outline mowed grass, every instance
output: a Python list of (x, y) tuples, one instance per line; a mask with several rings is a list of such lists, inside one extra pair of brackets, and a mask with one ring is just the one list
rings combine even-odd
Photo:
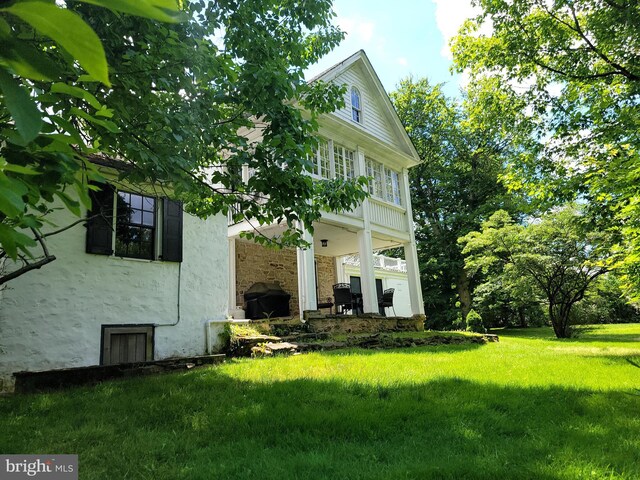
[(549, 329), (499, 330), (500, 343), (483, 345), (453, 345), (390, 351), (355, 350), (256, 360), (234, 360), (220, 366), (180, 373), (118, 381), (56, 393), (12, 396), (0, 399), (0, 453), (78, 453), (81, 479), (447, 479), (640, 479), (640, 324), (600, 326), (576, 340), (555, 340)]

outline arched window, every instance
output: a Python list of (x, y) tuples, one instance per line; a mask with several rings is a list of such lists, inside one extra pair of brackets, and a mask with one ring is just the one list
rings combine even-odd
[(362, 108), (361, 95), (358, 89), (354, 86), (351, 90), (351, 96), (352, 118), (356, 123), (362, 123)]

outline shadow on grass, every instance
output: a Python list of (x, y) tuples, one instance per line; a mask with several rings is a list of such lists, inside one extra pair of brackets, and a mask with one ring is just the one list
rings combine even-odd
[(390, 386), (333, 380), (240, 381), (226, 375), (223, 368), (106, 383), (99, 386), (49, 394), (17, 396), (0, 400), (0, 453), (79, 453), (81, 478), (234, 479), (411, 479), (596, 478), (640, 478), (640, 423), (637, 417), (640, 397), (620, 393), (558, 388), (514, 388), (450, 378), (422, 383)]

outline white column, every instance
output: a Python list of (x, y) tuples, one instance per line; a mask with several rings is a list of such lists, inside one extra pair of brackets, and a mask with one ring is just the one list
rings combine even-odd
[(371, 232), (368, 228), (357, 232), (359, 247), (360, 265), (361, 287), (363, 298), (363, 309), (365, 313), (377, 313), (379, 310), (378, 305), (375, 276), (373, 250)]
[(403, 244), (405, 260), (406, 262), (409, 291), (412, 314), (424, 314), (424, 307), (421, 287), (419, 267), (415, 241)]
[(336, 274), (337, 272), (336, 279), (336, 283), (348, 283), (349, 281), (345, 271), (344, 261), (344, 257), (340, 256), (334, 258), (335, 262)]
[(229, 269), (228, 279), (229, 281), (228, 292), (229, 290), (228, 309), (228, 313), (235, 309), (237, 305), (237, 301), (236, 294), (237, 296), (236, 285), (236, 257), (235, 238), (229, 238), (228, 241)]
[[(365, 199), (362, 203), (362, 213), (364, 229), (357, 232), (359, 248), (360, 265), (361, 287), (363, 298), (363, 309), (365, 313), (375, 313), (379, 312), (375, 279), (374, 261), (369, 208), (369, 200)], [(358, 146), (357, 154), (358, 175), (366, 175), (366, 164), (365, 153), (363, 149)]]
[[(297, 248), (298, 289), (298, 293), (300, 313), (300, 318), (303, 318), (304, 311), (317, 309), (316, 287), (315, 276), (315, 262), (313, 240), (312, 236), (308, 231), (304, 230), (303, 239), (311, 244), (308, 249)], [(304, 228), (300, 223), (298, 228)]]
[(424, 305), (421, 286), (419, 265), (415, 239), (409, 183), (408, 173), (408, 169), (404, 168), (402, 172), (402, 178), (404, 199), (406, 206), (406, 212), (410, 241), (407, 243), (403, 244), (405, 257), (412, 314), (424, 314)]

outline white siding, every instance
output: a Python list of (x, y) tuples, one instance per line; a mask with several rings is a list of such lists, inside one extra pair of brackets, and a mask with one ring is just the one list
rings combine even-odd
[[(395, 312), (397, 316), (411, 317), (412, 314), (407, 275), (406, 273), (388, 271), (375, 268), (375, 278), (382, 280), (383, 289), (394, 288), (394, 300), (393, 300)], [(345, 281), (349, 281), (350, 276), (361, 276), (360, 268), (352, 265), (342, 265), (343, 273)], [(393, 316), (393, 309), (388, 308), (385, 313), (389, 316)]]
[[(394, 305), (395, 313), (399, 316), (411, 317), (412, 315), (409, 292), (408, 281), (405, 274), (403, 277), (393, 276), (385, 276), (383, 274), (383, 289), (394, 288)], [(387, 311), (387, 315), (393, 315), (393, 310), (389, 308)]]
[[(344, 120), (361, 126), (364, 130), (383, 141), (394, 146), (398, 147), (397, 135), (383, 111), (382, 101), (379, 97), (377, 91), (374, 92), (369, 83), (364, 81), (360, 68), (354, 66), (337, 76), (334, 82), (339, 84), (348, 86), (345, 95), (345, 107), (334, 112), (335, 115)], [(351, 111), (351, 86), (356, 86), (359, 90), (361, 94), (362, 110), (363, 120), (362, 124), (358, 124), (352, 120)]]
[[(180, 322), (175, 326), (162, 326), (155, 329), (154, 359), (204, 354), (206, 321), (226, 317), (228, 297), (228, 243), (226, 239), (226, 217), (219, 215), (205, 221), (183, 214), (183, 263), (125, 259), (85, 253), (85, 228), (80, 225), (49, 239), (50, 250), (57, 258), (54, 262), (9, 282), (3, 292), (0, 307), (0, 390), (11, 388), (13, 372), (25, 370), (34, 371), (95, 365), (99, 364), (101, 347), (101, 325), (134, 323), (153, 324), (175, 323), (178, 318), (178, 290), (180, 294)], [(75, 219), (65, 209), (55, 213), (52, 219), (61, 227)]]

